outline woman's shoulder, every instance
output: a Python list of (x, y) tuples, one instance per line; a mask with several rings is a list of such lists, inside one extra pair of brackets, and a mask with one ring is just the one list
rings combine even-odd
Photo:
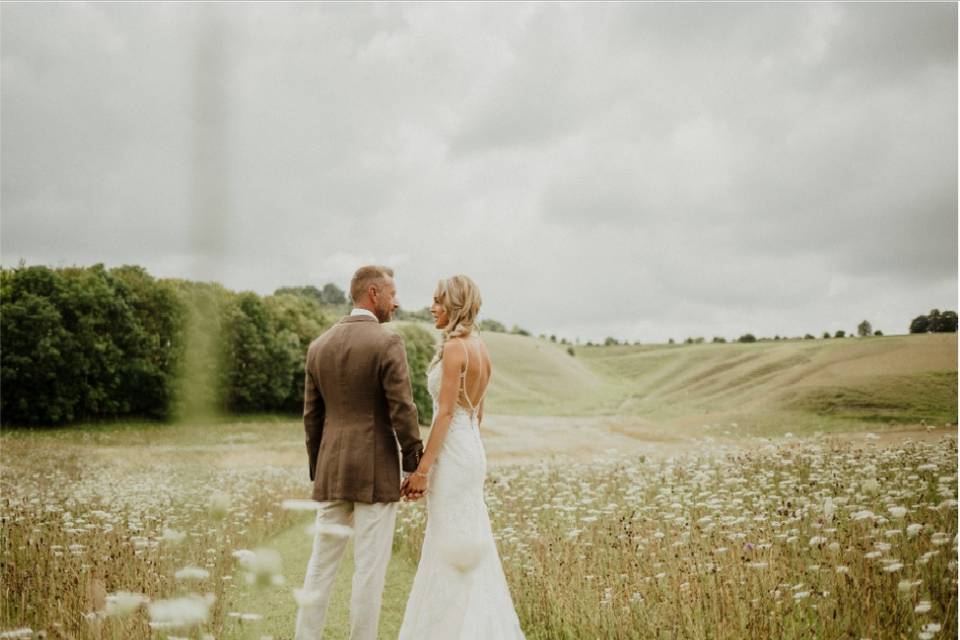
[(442, 347), (443, 361), (455, 364), (461, 364), (465, 359), (464, 349), (462, 341), (458, 336), (447, 340)]

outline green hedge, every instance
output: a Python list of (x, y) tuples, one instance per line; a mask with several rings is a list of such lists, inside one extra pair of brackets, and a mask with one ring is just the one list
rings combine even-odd
[(425, 425), (431, 424), (433, 415), (432, 401), (426, 386), (426, 373), (427, 369), (436, 349), (436, 342), (433, 334), (422, 327), (414, 324), (403, 323), (397, 325), (397, 330), (404, 338), (413, 391), (414, 401), (417, 405), (420, 422)]
[[(217, 284), (153, 278), (142, 267), (126, 266), (107, 270), (100, 264), (85, 268), (20, 267), (0, 270), (0, 414), (3, 424), (50, 425), (126, 417), (169, 419), (214, 413), (279, 412), (297, 413), (302, 410), (304, 357), (309, 343), (332, 324), (335, 312), (310, 296), (288, 293), (264, 297), (250, 292), (235, 293)], [(433, 336), (420, 327), (410, 325), (399, 328), (406, 340), (414, 394), (424, 422), (432, 415), (423, 373), (432, 353)]]

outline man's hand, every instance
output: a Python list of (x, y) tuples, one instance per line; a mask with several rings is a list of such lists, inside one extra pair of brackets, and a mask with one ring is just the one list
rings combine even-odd
[(401, 489), (401, 495), (405, 500), (410, 501), (416, 500), (425, 495), (427, 488), (427, 479), (412, 473), (411, 475), (404, 479)]
[(408, 475), (403, 481), (400, 489), (401, 497), (404, 501), (414, 501), (422, 497), (423, 493), (416, 493), (411, 491), (409, 484), (410, 477)]

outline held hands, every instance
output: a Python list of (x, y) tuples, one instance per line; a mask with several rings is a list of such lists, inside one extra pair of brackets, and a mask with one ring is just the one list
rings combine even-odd
[(415, 471), (404, 479), (400, 489), (402, 499), (409, 501), (413, 501), (422, 497), (427, 492), (427, 474)]

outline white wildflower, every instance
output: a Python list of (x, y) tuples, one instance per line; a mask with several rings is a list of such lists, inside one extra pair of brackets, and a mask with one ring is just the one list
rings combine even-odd
[(209, 577), (209, 571), (193, 565), (189, 565), (175, 572), (175, 579), (180, 580), (201, 580)]
[(186, 533), (169, 528), (164, 528), (162, 533), (161, 540), (175, 544), (183, 541), (186, 537)]
[(156, 601), (148, 605), (151, 628), (180, 628), (191, 627), (203, 624), (208, 621), (210, 608), (215, 600), (214, 594), (209, 593), (204, 596), (193, 594), (183, 597)]
[(949, 535), (945, 533), (940, 532), (934, 533), (931, 537), (931, 542), (933, 545), (940, 546), (948, 544), (950, 541)]
[(228, 514), (231, 504), (230, 498), (227, 494), (220, 492), (214, 492), (209, 498), (207, 502), (208, 511), (213, 517), (222, 518)]
[(149, 600), (144, 594), (132, 592), (119, 591), (106, 596), (105, 615), (108, 617), (128, 615), (136, 611), (140, 606)]
[(247, 570), (247, 583), (265, 586), (277, 583), (282, 580), (282, 558), (275, 550), (264, 548), (259, 548), (252, 551), (240, 550), (234, 552), (234, 556), (238, 558), (242, 567)]

